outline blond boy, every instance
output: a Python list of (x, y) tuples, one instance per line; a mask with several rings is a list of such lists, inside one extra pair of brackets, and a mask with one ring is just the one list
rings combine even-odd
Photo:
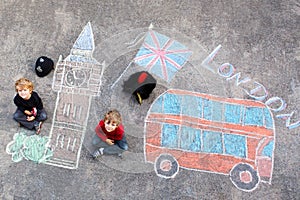
[(17, 93), (14, 98), (14, 102), (17, 107), (17, 109), (14, 114), (13, 117), (19, 124), (29, 129), (32, 129), (36, 131), (36, 134), (39, 134), (41, 130), (42, 122), (46, 120), (47, 119), (47, 115), (43, 107), (43, 104), (41, 99), (38, 94), (34, 91), (33, 92), (34, 87), (33, 83), (29, 80), (25, 78), (21, 78), (15, 82), (15, 89)]

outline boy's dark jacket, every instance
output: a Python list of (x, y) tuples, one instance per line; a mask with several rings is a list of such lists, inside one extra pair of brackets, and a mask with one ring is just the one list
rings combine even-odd
[(38, 110), (44, 109), (43, 108), (43, 104), (41, 99), (38, 94), (34, 91), (33, 91), (30, 98), (27, 100), (25, 100), (17, 94), (14, 98), (14, 102), (18, 109), (22, 111), (23, 113), (26, 110), (31, 111), (34, 107)]

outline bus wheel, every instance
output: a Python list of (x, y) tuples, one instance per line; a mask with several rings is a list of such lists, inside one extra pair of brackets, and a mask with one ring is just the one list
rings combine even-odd
[(178, 172), (179, 168), (178, 162), (177, 161), (172, 155), (168, 154), (161, 154), (156, 160), (154, 166), (156, 174), (161, 177), (166, 178), (174, 178)]
[(251, 191), (255, 189), (258, 185), (259, 181), (259, 177), (257, 173), (250, 164), (240, 163), (233, 167), (230, 173), (230, 178), (234, 185), (239, 189), (246, 191)]

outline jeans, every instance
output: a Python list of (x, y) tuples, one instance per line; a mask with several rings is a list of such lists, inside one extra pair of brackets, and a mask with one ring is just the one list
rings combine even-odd
[(39, 125), (39, 122), (44, 121), (47, 119), (47, 114), (45, 110), (43, 109), (38, 111), (37, 115), (33, 121), (27, 121), (27, 115), (23, 112), (21, 110), (17, 109), (14, 114), (13, 117), (14, 120), (18, 122), (23, 126), (29, 129), (33, 129)]
[(103, 152), (104, 154), (108, 154), (112, 155), (113, 154), (117, 154), (117, 155), (122, 153), (127, 150), (128, 150), (128, 146), (126, 138), (125, 134), (121, 140), (116, 140), (114, 141), (114, 145), (110, 145), (103, 141), (95, 134), (93, 138), (92, 143), (93, 145), (99, 148), (104, 148)]

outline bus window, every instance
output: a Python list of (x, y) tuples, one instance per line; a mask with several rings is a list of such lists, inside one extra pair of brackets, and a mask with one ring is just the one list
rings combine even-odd
[(203, 150), (204, 152), (213, 153), (218, 153), (222, 154), (223, 153), (222, 140), (222, 133), (210, 131), (203, 131)]
[(222, 118), (223, 114), (223, 103), (218, 102), (214, 101), (212, 101), (212, 119), (213, 121), (217, 121), (221, 122), (223, 117)]
[(184, 126), (182, 126), (181, 129), (180, 144), (180, 148), (182, 149), (191, 151), (196, 152), (200, 152), (201, 148), (201, 139), (200, 135), (201, 131), (199, 129), (195, 129), (190, 127)]
[(272, 158), (273, 149), (274, 143), (274, 141), (270, 141), (264, 148), (262, 152), (263, 157), (264, 156), (268, 156), (266, 157)]
[(263, 110), (262, 108), (252, 107), (246, 107), (244, 119), (244, 124), (246, 125), (250, 125), (263, 126)]
[(154, 113), (162, 113), (162, 102), (163, 96), (161, 96), (156, 100), (155, 101), (152, 106), (151, 108), (151, 112)]
[(169, 114), (175, 114), (179, 115), (181, 112), (181, 96), (173, 94), (165, 94), (164, 97), (163, 107), (164, 109), (164, 113)]
[(264, 110), (264, 114), (265, 124), (266, 128), (271, 129), (273, 128), (273, 121), (272, 117), (268, 108), (265, 108)]
[(246, 140), (245, 136), (238, 135), (224, 134), (224, 140), (225, 150), (225, 154), (233, 155), (234, 156), (239, 157), (246, 158)]
[(240, 124), (242, 120), (241, 119), (241, 108), (243, 108), (239, 105), (229, 104), (225, 104), (225, 114), (224, 112), (225, 118), (225, 122), (229, 123)]
[(197, 118), (201, 118), (202, 116), (202, 99), (198, 97), (192, 96), (183, 96), (182, 107), (182, 114), (188, 116), (196, 117)]
[(210, 100), (204, 99), (203, 100), (203, 118), (208, 120), (212, 120), (212, 102)]
[(177, 125), (167, 124), (163, 124), (162, 131), (162, 146), (164, 147), (173, 148), (177, 148), (178, 146), (178, 132), (179, 126)]

